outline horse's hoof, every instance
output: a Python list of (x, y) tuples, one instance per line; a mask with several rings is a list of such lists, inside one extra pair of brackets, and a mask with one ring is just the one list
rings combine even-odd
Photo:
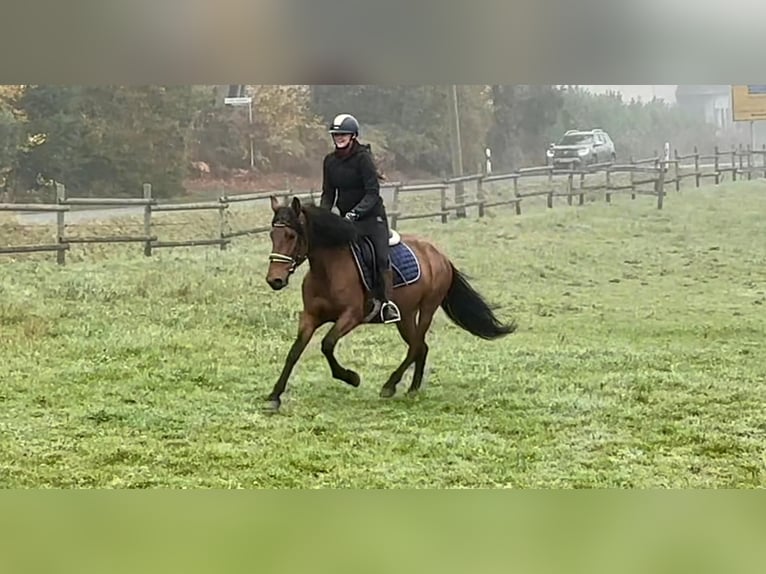
[(346, 383), (353, 387), (359, 387), (361, 383), (361, 379), (359, 374), (353, 371), (349, 371), (347, 375)]
[(394, 396), (396, 392), (396, 391), (395, 387), (388, 387), (384, 386), (381, 390), (380, 393), (380, 397), (383, 398), (390, 398)]
[(277, 414), (279, 411), (281, 403), (280, 399), (274, 399), (272, 400), (267, 400), (263, 403), (261, 411), (265, 414)]
[(409, 398), (414, 398), (418, 396), (420, 389), (410, 389), (406, 392), (406, 396)]

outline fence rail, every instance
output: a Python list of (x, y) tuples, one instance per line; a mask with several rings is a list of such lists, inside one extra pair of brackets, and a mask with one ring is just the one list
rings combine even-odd
[[(712, 179), (718, 185), (728, 173), (732, 181), (742, 178), (766, 177), (766, 144), (761, 150), (742, 146), (723, 151), (716, 147), (713, 153), (703, 154), (695, 147), (693, 153), (681, 154), (675, 149), (672, 158), (658, 155), (622, 163), (604, 162), (581, 168), (560, 169), (551, 165), (528, 167), (505, 173), (479, 173), (418, 183), (395, 182), (384, 185), (382, 191), (390, 196), (389, 207), (390, 224), (395, 230), (402, 221), (438, 218), (445, 224), (452, 217), (466, 217), (468, 208), (476, 208), (477, 217), (484, 217), (489, 209), (510, 205), (519, 216), (524, 203), (543, 197), (548, 208), (553, 208), (556, 198), (565, 198), (568, 205), (584, 205), (586, 195), (602, 192), (605, 202), (612, 202), (612, 195), (630, 192), (632, 200), (644, 195), (656, 197), (657, 209), (663, 209), (667, 186), (674, 186), (678, 192), (684, 180), (693, 178), (694, 186), (699, 188), (703, 179)], [(0, 212), (56, 213), (56, 242), (0, 247), (0, 254), (55, 252), (58, 264), (65, 265), (67, 253), (73, 244), (143, 243), (145, 256), (151, 256), (153, 249), (178, 247), (217, 246), (224, 251), (234, 238), (268, 233), (269, 225), (259, 225), (233, 230), (230, 223), (230, 207), (236, 204), (261, 202), (266, 209), (270, 197), (286, 198), (293, 196), (316, 199), (316, 192), (287, 190), (275, 192), (263, 191), (233, 195), (223, 194), (216, 200), (193, 203), (163, 203), (153, 196), (151, 184), (144, 184), (142, 198), (87, 198), (69, 197), (63, 185), (57, 184), (55, 204), (28, 204), (0, 203)], [(143, 207), (143, 233), (75, 237), (67, 233), (66, 216), (72, 213), (72, 206), (109, 207)], [(152, 217), (155, 213), (206, 211), (217, 212), (218, 228), (217, 236), (182, 240), (161, 240), (153, 228), (161, 224)], [(422, 210), (412, 210), (404, 205), (413, 196)]]

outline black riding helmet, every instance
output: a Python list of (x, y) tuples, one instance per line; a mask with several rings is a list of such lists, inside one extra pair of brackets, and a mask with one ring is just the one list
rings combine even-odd
[(336, 116), (331, 123), (328, 131), (331, 134), (350, 134), (355, 136), (359, 136), (359, 123), (353, 115), (343, 113)]

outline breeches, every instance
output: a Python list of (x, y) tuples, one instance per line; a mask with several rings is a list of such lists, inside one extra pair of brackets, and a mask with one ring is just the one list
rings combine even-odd
[(384, 217), (382, 222), (376, 222), (376, 225), (366, 233), (364, 235), (370, 238), (373, 244), (375, 253), (375, 287), (372, 289), (377, 296), (382, 297), (384, 288), (384, 275), (388, 268), (389, 264), (389, 232), (387, 220)]

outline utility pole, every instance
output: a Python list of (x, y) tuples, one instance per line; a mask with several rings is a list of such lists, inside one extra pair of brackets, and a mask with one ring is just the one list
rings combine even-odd
[(253, 116), (253, 104), (252, 97), (245, 96), (245, 85), (229, 85), (229, 96), (224, 99), (224, 104), (239, 107), (248, 106), (249, 142), (249, 156), (250, 170), (254, 170), (254, 137), (252, 132)]
[[(451, 143), (452, 167), (453, 177), (458, 177), (464, 175), (463, 170), (462, 147), (461, 142), (457, 85), (451, 85), (449, 91), (449, 113), (451, 128)], [(464, 203), (464, 185), (461, 181), (460, 183), (455, 184), (455, 203), (460, 206)], [(458, 207), (456, 213), (457, 218), (466, 217), (466, 212), (464, 207)]]
[(249, 145), (250, 167), (251, 171), (254, 170), (254, 146), (253, 121), (253, 106), (252, 99), (251, 97), (248, 103), (249, 117)]

